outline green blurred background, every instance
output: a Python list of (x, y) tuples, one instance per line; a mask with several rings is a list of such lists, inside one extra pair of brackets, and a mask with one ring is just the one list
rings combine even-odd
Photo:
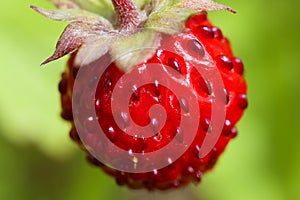
[(38, 64), (53, 52), (56, 41), (66, 24), (48, 20), (29, 9), (30, 4), (48, 8), (54, 8), (45, 0), (36, 0), (26, 1), (14, 0), (6, 1), (2, 0), (0, 4), (0, 65), (1, 69), (0, 78), (1, 101), (0, 108), (0, 199), (71, 199), (165, 199), (236, 200), (295, 200), (300, 198), (300, 116), (300, 23), (299, 0), (274, 1), (268, 0), (237, 1), (239, 0), (218, 1), (231, 6), (239, 12), (235, 15), (223, 11), (210, 13), (210, 17), (214, 23), (222, 28), (224, 34), (230, 38), (235, 54), (243, 59), (246, 67), (246, 78), (248, 82), (249, 107), (239, 125), (239, 136), (232, 141), (212, 172), (205, 175), (201, 184), (173, 192), (163, 193), (149, 193), (142, 191), (132, 191), (125, 188), (116, 186), (113, 179), (85, 162), (84, 155), (68, 138), (69, 125), (60, 119), (59, 97), (57, 86), (66, 58), (52, 63), (42, 68)]

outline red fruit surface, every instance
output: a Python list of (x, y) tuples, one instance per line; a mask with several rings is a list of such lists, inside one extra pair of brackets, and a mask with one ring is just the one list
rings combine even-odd
[[(212, 25), (207, 18), (207, 14), (204, 12), (190, 17), (186, 24), (187, 32), (173, 35), (164, 35), (160, 46), (152, 57), (143, 64), (154, 63), (163, 64), (171, 67), (180, 73), (191, 86), (199, 98), (200, 121), (196, 136), (191, 144), (181, 157), (173, 161), (166, 167), (151, 172), (139, 173), (124, 172), (111, 168), (93, 157), (86, 148), (78, 134), (73, 120), (72, 105), (72, 94), (75, 98), (73, 102), (87, 106), (81, 95), (93, 95), (93, 91), (89, 90), (89, 85), (97, 84), (97, 89), (92, 108), (86, 109), (96, 109), (99, 124), (110, 141), (119, 147), (130, 152), (152, 152), (160, 149), (172, 141), (177, 134), (184, 136), (189, 133), (181, 132), (180, 125), (181, 115), (187, 113), (192, 109), (187, 99), (178, 98), (172, 91), (158, 83), (148, 84), (141, 87), (132, 89), (132, 95), (128, 105), (130, 117), (140, 126), (152, 125), (153, 136), (148, 138), (139, 138), (126, 134), (123, 130), (128, 125), (126, 121), (128, 113), (113, 113), (111, 108), (112, 98), (112, 93), (117, 82), (124, 74), (114, 63), (110, 64), (99, 81), (91, 79), (88, 83), (76, 75), (80, 66), (73, 65), (76, 52), (71, 55), (59, 86), (59, 90), (61, 94), (62, 112), (62, 117), (72, 124), (70, 136), (87, 154), (87, 160), (115, 178), (118, 184), (136, 188), (158, 189), (162, 190), (184, 186), (191, 182), (199, 183), (204, 172), (213, 168), (220, 155), (224, 150), (230, 140), (237, 135), (236, 124), (241, 117), (247, 105), (246, 90), (246, 84), (243, 75), (244, 70), (242, 61), (233, 55), (228, 39), (224, 37), (220, 29)], [(221, 135), (211, 152), (203, 158), (199, 157), (201, 146), (206, 135), (214, 129), (211, 125), (211, 101), (213, 94), (211, 83), (200, 74), (189, 61), (176, 52), (175, 44), (179, 44), (188, 54), (201, 60), (205, 56), (209, 56), (216, 65), (224, 83), (224, 88), (219, 88), (224, 94), (226, 98), (224, 102), (226, 112), (226, 116)], [(167, 114), (167, 119), (162, 129), (158, 132), (159, 122), (149, 118), (149, 111), (152, 106), (157, 104), (163, 106)], [(95, 126), (89, 124), (89, 116), (82, 115), (84, 130), (88, 133), (96, 132)], [(73, 87), (75, 78), (84, 90), (82, 94), (73, 94)], [(119, 115), (124, 123), (124, 128), (117, 125), (114, 119), (114, 115)], [(92, 134), (87, 134), (90, 138), (85, 139), (91, 144), (97, 141)], [(108, 147), (103, 149), (108, 156), (113, 155), (115, 151), (110, 151)], [(91, 69), (84, 72), (92, 78), (95, 70)], [(101, 61), (106, 55), (94, 66), (101, 68)], [(138, 65), (133, 68), (141, 69), (144, 65)], [(179, 144), (182, 137), (177, 137)], [(170, 76), (166, 70), (165, 76)], [(196, 38), (187, 40), (186, 38)]]

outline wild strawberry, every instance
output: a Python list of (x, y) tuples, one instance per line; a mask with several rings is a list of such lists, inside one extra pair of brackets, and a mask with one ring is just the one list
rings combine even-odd
[[(244, 68), (242, 61), (233, 55), (228, 39), (224, 37), (220, 29), (208, 21), (206, 11), (215, 10), (225, 10), (234, 11), (228, 7), (213, 2), (209, 0), (199, 2), (192, 0), (173, 1), (169, 0), (163, 1), (158, 0), (144, 1), (138, 5), (129, 0), (112, 0), (115, 13), (111, 12), (110, 6), (104, 3), (98, 5), (75, 3), (79, 1), (66, 0), (58, 1), (53, 0), (54, 4), (61, 9), (56, 11), (46, 10), (32, 6), (33, 9), (51, 19), (71, 22), (64, 31), (57, 44), (55, 53), (42, 64), (44, 64), (71, 53), (66, 69), (59, 84), (62, 107), (62, 117), (73, 125), (69, 135), (87, 154), (88, 161), (101, 168), (107, 173), (115, 177), (118, 184), (130, 186), (130, 188), (165, 189), (180, 187), (192, 182), (199, 183), (203, 173), (211, 169), (231, 138), (237, 135), (236, 123), (241, 117), (247, 105), (246, 84), (243, 76)], [(102, 11), (104, 18), (95, 13)]]

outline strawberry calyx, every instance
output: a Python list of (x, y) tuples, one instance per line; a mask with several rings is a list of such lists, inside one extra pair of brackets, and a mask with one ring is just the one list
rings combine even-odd
[(157, 48), (160, 46), (161, 34), (174, 34), (179, 33), (185, 30), (185, 21), (192, 15), (198, 12), (216, 10), (226, 10), (234, 12), (231, 8), (214, 2), (210, 0), (145, 0), (141, 1), (123, 0), (112, 0), (111, 4), (108, 0), (50, 0), (59, 10), (46, 10), (32, 5), (31, 8), (44, 16), (53, 20), (70, 22), (61, 35), (57, 43), (55, 53), (44, 61), (43, 65), (77, 51), (77, 55), (74, 63), (79, 66), (91, 63), (107, 53), (109, 53), (111, 60), (116, 62), (117, 66), (123, 71), (128, 71), (134, 66), (143, 62), (152, 57)]

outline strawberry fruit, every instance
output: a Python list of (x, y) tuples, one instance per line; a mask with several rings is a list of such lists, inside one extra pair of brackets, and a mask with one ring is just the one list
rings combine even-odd
[[(228, 39), (222, 35), (222, 31), (208, 20), (206, 11), (215, 10), (225, 10), (234, 11), (228, 7), (208, 0), (199, 2), (193, 0), (177, 1), (146, 1), (137, 6), (131, 0), (113, 0), (112, 5), (115, 10), (115, 14), (102, 8), (103, 14), (106, 18), (101, 17), (91, 10), (87, 11), (85, 4), (78, 4), (74, 1), (52, 1), (60, 10), (55, 11), (47, 10), (31, 6), (35, 10), (52, 19), (71, 22), (60, 37), (55, 53), (42, 64), (46, 64), (67, 54), (71, 54), (59, 85), (61, 96), (62, 112), (61, 116), (72, 124), (70, 136), (87, 154), (88, 161), (99, 167), (108, 174), (116, 178), (118, 184), (136, 188), (158, 189), (162, 190), (184, 186), (191, 182), (199, 183), (204, 173), (212, 168), (230, 140), (237, 135), (236, 124), (242, 115), (247, 106), (246, 87), (244, 76), (244, 67), (242, 61), (233, 55)], [(133, 171), (116, 168), (99, 159), (91, 149), (96, 149), (108, 159), (117, 159), (119, 155), (110, 145), (104, 144), (103, 140), (97, 135), (99, 129), (96, 125), (100, 126), (109, 142), (128, 153), (131, 157), (132, 166), (137, 167), (140, 163), (140, 158), (133, 156), (138, 153), (144, 155), (163, 149), (174, 140), (176, 140), (169, 152), (174, 152), (194, 134), (182, 153), (175, 160), (170, 156), (162, 156), (150, 161), (149, 165), (160, 160), (166, 161), (168, 165), (150, 170), (140, 171)], [(217, 132), (221, 132), (207, 154), (203, 155), (203, 147), (206, 136)], [(121, 100), (113, 107), (115, 101), (114, 92), (118, 88), (131, 91), (127, 102)], [(213, 104), (216, 100), (220, 103), (224, 114), (223, 120), (215, 122), (213, 118)], [(185, 93), (181, 96), (177, 95), (175, 91), (161, 83), (165, 80), (175, 80), (168, 84), (177, 84), (175, 90), (182, 92), (186, 87), (191, 88), (192, 94)], [(148, 127), (143, 135), (135, 135), (136, 131), (132, 126), (133, 122), (142, 127)], [(212, 69), (218, 71), (221, 86), (216, 83), (216, 76), (211, 73), (204, 75), (200, 73)], [(123, 76), (134, 71), (139, 72), (132, 75), (130, 81), (122, 81)], [(164, 108), (164, 112), (159, 110), (151, 114), (152, 106), (159, 106)], [(193, 121), (193, 124), (182, 127), (181, 120)], [(77, 108), (96, 113), (92, 117), (89, 112), (80, 112)], [(147, 73), (147, 69), (155, 69), (154, 73)], [(146, 83), (141, 85), (135, 84), (138, 80)], [(148, 64), (155, 64), (158, 68), (152, 67)], [(124, 106), (128, 108), (127, 112), (123, 111)], [(201, 112), (195, 113), (198, 108)], [(155, 80), (150, 82), (145, 80)]]

